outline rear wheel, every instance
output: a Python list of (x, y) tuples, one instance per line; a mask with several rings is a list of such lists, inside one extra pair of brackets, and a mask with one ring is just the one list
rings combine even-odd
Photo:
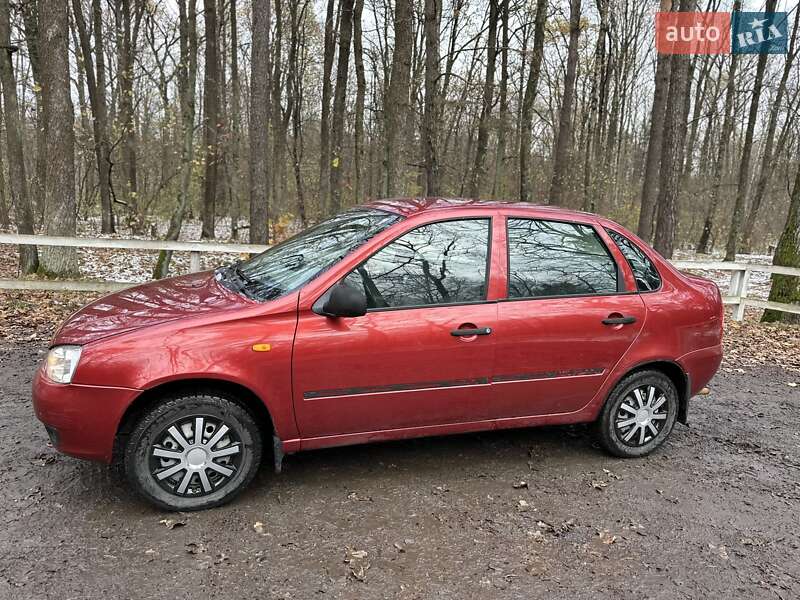
[(252, 415), (240, 405), (228, 399), (212, 395), (193, 394), (171, 399), (155, 406), (144, 414), (129, 437), (124, 453), (124, 465), (127, 478), (136, 490), (149, 501), (166, 510), (198, 510), (221, 505), (231, 500), (246, 487), (255, 475), (261, 459), (262, 443), (259, 429)]
[(678, 413), (678, 394), (674, 384), (666, 375), (658, 371), (648, 370), (635, 373), (623, 379), (615, 388), (609, 397), (597, 422), (598, 436), (600, 443), (609, 453), (621, 457), (640, 457), (648, 454), (660, 446), (672, 431)]

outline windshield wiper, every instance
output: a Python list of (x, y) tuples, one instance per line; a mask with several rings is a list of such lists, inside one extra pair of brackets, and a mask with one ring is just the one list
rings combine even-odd
[(269, 300), (281, 295), (280, 289), (263, 281), (254, 278), (247, 274), (241, 267), (241, 261), (237, 261), (228, 268), (228, 272), (234, 274), (238, 280), (239, 284), (239, 291), (247, 291), (249, 295), (261, 300)]

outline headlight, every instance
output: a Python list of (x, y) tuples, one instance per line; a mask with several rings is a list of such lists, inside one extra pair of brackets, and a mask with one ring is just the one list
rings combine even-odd
[(81, 354), (81, 346), (54, 346), (48, 353), (45, 364), (45, 376), (52, 381), (65, 384), (70, 383), (74, 374), (76, 368)]

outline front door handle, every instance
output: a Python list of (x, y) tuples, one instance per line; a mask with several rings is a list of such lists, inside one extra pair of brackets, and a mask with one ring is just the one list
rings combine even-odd
[(488, 335), (492, 333), (492, 329), (489, 327), (485, 327), (481, 328), (463, 328), (456, 329), (451, 331), (451, 335), (457, 337), (465, 337), (481, 335)]
[(636, 318), (631, 316), (623, 316), (619, 317), (610, 317), (602, 320), (602, 323), (606, 325), (620, 325), (631, 324), (636, 322)]

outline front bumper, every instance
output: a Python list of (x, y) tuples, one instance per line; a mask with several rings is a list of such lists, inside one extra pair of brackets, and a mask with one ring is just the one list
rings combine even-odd
[(35, 376), (32, 387), (33, 405), (37, 418), (44, 423), (54, 447), (60, 452), (79, 458), (110, 463), (112, 459), (114, 442), (118, 426), (125, 411), (141, 390), (136, 389), (76, 384), (59, 384), (47, 380), (40, 369)]

